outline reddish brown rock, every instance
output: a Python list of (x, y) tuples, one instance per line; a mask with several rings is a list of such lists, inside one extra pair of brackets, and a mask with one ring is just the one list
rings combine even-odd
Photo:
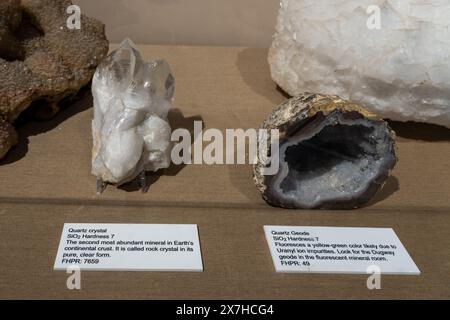
[(35, 113), (38, 118), (47, 118), (53, 116), (58, 110), (58, 103), (65, 98), (75, 95), (79, 90), (90, 82), (97, 66), (106, 55), (108, 51), (108, 42), (105, 35), (104, 25), (97, 20), (82, 16), (81, 29), (71, 30), (67, 28), (67, 9), (72, 3), (68, 0), (0, 0), (0, 119), (0, 158), (2, 158), (17, 140), (16, 134), (11, 126), (20, 114), (34, 102), (39, 101), (44, 108)]

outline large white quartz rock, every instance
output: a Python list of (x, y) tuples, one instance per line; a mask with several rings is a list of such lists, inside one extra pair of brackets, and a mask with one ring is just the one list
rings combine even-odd
[[(450, 0), (282, 0), (273, 44), (269, 55), (272, 77), (285, 91), (294, 96), (306, 91), (327, 94), (334, 94), (361, 104), (381, 116), (395, 120), (428, 122), (450, 127)], [(376, 29), (377, 17), (377, 6), (381, 9), (380, 14), (381, 29)]]
[(94, 100), (94, 119), (92, 124), (94, 144), (92, 162), (92, 173), (103, 181), (120, 185), (133, 179), (143, 171), (156, 171), (160, 169), (170, 167), (171, 129), (167, 119), (174, 93), (175, 83), (168, 64), (162, 60), (147, 63), (143, 61), (139, 52), (131, 41), (127, 39), (99, 65), (93, 79), (92, 88)]

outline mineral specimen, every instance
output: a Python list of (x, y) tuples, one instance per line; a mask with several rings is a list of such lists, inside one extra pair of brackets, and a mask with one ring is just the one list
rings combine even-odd
[(269, 204), (286, 208), (319, 209), (351, 209), (359, 207), (368, 202), (383, 185), (397, 161), (395, 153), (395, 133), (391, 131), (386, 122), (357, 105), (343, 100), (336, 96), (327, 96), (316, 94), (303, 94), (280, 105), (264, 122), (263, 129), (280, 129), (279, 156), (279, 172), (272, 176), (262, 174), (265, 165), (260, 161), (254, 166), (254, 176), (257, 187), (262, 193), (263, 197)]
[(131, 181), (141, 173), (147, 171), (156, 171), (160, 169), (170, 167), (171, 131), (167, 118), (174, 94), (175, 82), (167, 62), (160, 60), (148, 63), (144, 62), (139, 52), (130, 40), (126, 39), (119, 48), (110, 54), (98, 67), (93, 79), (92, 89), (95, 109), (93, 124), (93, 134), (94, 142), (92, 164), (92, 172), (100, 181), (118, 185)]
[(383, 117), (395, 120), (427, 122), (450, 127), (450, 1), (443, 0), (282, 0), (274, 39), (269, 57), (273, 79), (287, 92), (293, 96), (305, 91), (334, 94), (363, 105), (373, 112)]
[(66, 11), (71, 2), (67, 0), (0, 0), (0, 160), (17, 141), (16, 133), (12, 125), (19, 115), (35, 101), (40, 101), (39, 105), (44, 108), (34, 113), (41, 117), (50, 117), (58, 111), (58, 104), (62, 99), (75, 94), (83, 87), (89, 83), (97, 65), (107, 55), (108, 45), (104, 31), (104, 25), (93, 19), (83, 16), (81, 30), (68, 30), (67, 25), (67, 15)]
[(1, 119), (0, 120), (0, 159), (4, 157), (10, 148), (17, 143), (17, 135), (12, 125), (5, 121)]

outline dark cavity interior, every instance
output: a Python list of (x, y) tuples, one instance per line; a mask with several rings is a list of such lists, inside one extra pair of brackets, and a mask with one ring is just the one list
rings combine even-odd
[[(349, 165), (356, 164), (362, 157), (374, 157), (375, 151), (373, 148), (365, 149), (360, 142), (369, 141), (370, 134), (375, 129), (362, 126), (337, 125), (335, 126), (327, 126), (320, 132), (309, 140), (303, 141), (296, 145), (287, 148), (285, 154), (285, 160), (289, 167), (289, 174), (281, 185), (283, 191), (288, 192), (296, 188), (296, 181), (299, 179), (308, 179), (326, 174), (338, 165), (346, 161)], [(365, 144), (366, 148), (372, 144)]]
[[(324, 203), (335, 201), (345, 201), (363, 193), (379, 174), (395, 161), (391, 143), (386, 125), (381, 122), (347, 120), (338, 115), (338, 122), (331, 124), (322, 118), (310, 127), (303, 128), (280, 146), (281, 165), (282, 169), (279, 177), (273, 180), (275, 184), (275, 191), (288, 203), (296, 207), (314, 208)], [(310, 132), (316, 132), (313, 136)]]

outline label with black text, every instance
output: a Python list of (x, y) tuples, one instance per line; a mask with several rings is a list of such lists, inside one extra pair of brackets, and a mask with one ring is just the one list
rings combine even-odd
[(54, 266), (54, 270), (65, 270), (70, 267), (78, 266), (81, 270), (124, 271), (172, 271), (199, 272), (203, 271), (203, 266), (197, 225), (134, 224), (65, 224), (62, 233), (59, 247)]
[(420, 275), (419, 270), (393, 230), (386, 228), (357, 228), (323, 227), (264, 226), (266, 237), (275, 267), (277, 272), (345, 273), (350, 274), (364, 274), (376, 271), (383, 274), (393, 274)]

